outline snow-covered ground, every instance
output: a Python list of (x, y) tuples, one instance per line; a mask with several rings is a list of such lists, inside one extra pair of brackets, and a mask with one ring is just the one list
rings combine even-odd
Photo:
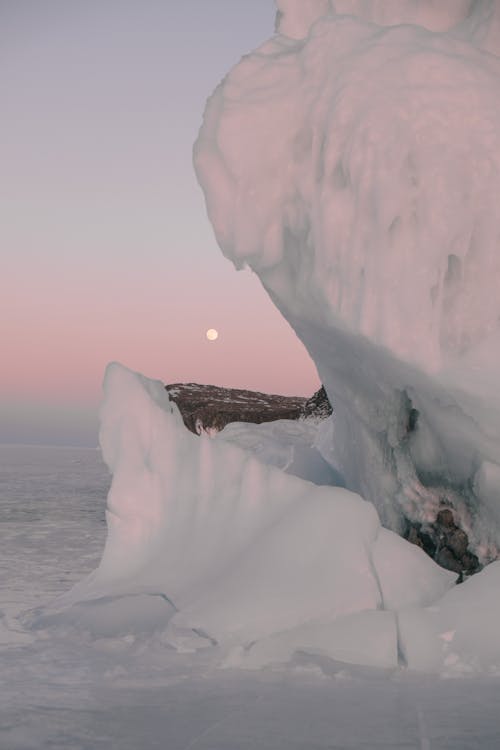
[(5, 750), (138, 750), (292, 750), (363, 748), (437, 750), (496, 750), (500, 743), (500, 681), (483, 675), (448, 679), (414, 674), (400, 668), (382, 670), (353, 667), (313, 655), (298, 654), (288, 667), (255, 671), (219, 669), (217, 649), (181, 653), (168, 646), (159, 635), (95, 637), (76, 629), (33, 631), (22, 626), (22, 614), (64, 592), (98, 563), (105, 537), (104, 508), (109, 478), (96, 451), (0, 446), (0, 607), (2, 611), (0, 649), (0, 749)]
[[(102, 555), (105, 476), (95, 454), (25, 453), (5, 448), (5, 530), (0, 559), (5, 569), (1, 631), (5, 748), (69, 747), (266, 748), (495, 748), (499, 746), (500, 600), (500, 450), (499, 343), (500, 8), (496, 1), (396, 0), (278, 0), (278, 34), (235, 66), (210, 99), (195, 150), (195, 162), (219, 244), (236, 265), (250, 264), (311, 353), (334, 408), (334, 416), (314, 431), (310, 425), (253, 427), (231, 426), (218, 436), (190, 434), (162, 384), (112, 363), (105, 374), (100, 440), (103, 457), (113, 476), (106, 509), (107, 534)], [(396, 534), (404, 523), (432, 520), (440, 508), (451, 509), (485, 569), (462, 583)]]

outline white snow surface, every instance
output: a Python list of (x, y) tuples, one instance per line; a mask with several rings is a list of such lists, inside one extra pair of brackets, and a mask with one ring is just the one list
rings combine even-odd
[[(93, 576), (69, 594), (71, 603), (109, 601), (109, 597), (150, 594), (155, 603), (160, 595), (166, 596), (165, 621), (203, 633), (211, 642), (244, 644), (308, 622), (329, 622), (343, 615), (379, 608), (382, 599), (369, 553), (381, 527), (373, 506), (345, 489), (316, 486), (258, 461), (251, 453), (206, 435), (194, 436), (185, 428), (176, 406), (170, 402), (163, 385), (112, 363), (106, 372), (101, 434), (103, 457), (113, 474), (107, 509), (108, 537), (100, 566)], [(444, 590), (450, 580), (435, 566)]]
[[(498, 618), (500, 611), (498, 596), (500, 585), (500, 561), (491, 564), (460, 586), (449, 591), (433, 606), (417, 611), (410, 608), (399, 612), (399, 627), (400, 645), (406, 662), (410, 668), (425, 671), (457, 672), (479, 670), (500, 672), (500, 641), (498, 629)], [(480, 634), (477, 628), (481, 622)]]
[(291, 474), (320, 485), (338, 485), (341, 479), (331, 466), (322, 456), (316, 445), (323, 420), (310, 419), (280, 420), (258, 424), (233, 422), (227, 425), (219, 432), (214, 434), (214, 439), (221, 440), (235, 444), (248, 451), (252, 452), (261, 462), (275, 466)]
[[(498, 749), (500, 738), (498, 715), (500, 680), (483, 673), (452, 680), (399, 668), (378, 669), (345, 664), (322, 655), (321, 650), (300, 651), (284, 666), (249, 670), (270, 660), (260, 652), (271, 647), (278, 661), (284, 659), (301, 633), (294, 631), (270, 645), (265, 638), (247, 653), (246, 669), (230, 669), (230, 657), (238, 663), (238, 652), (228, 656), (224, 669), (217, 668), (222, 654), (217, 646), (192, 651), (195, 639), (179, 632), (175, 651), (161, 632), (134, 632), (145, 597), (122, 597), (125, 606), (136, 598), (136, 619), (125, 633), (89, 631), (90, 619), (61, 628), (29, 629), (25, 610), (43, 605), (97, 565), (105, 538), (104, 509), (109, 477), (96, 450), (0, 445), (0, 569), (0, 748), (7, 750), (138, 750), (187, 750), (231, 750), (247, 748), (263, 750), (343, 748), (377, 748), (430, 747), (434, 750)], [(392, 613), (375, 610), (355, 619), (358, 632), (369, 620), (372, 628), (385, 627), (384, 617), (393, 618)], [(327, 634), (328, 626), (314, 626), (316, 646), (321, 645), (322, 627)], [(342, 633), (339, 622), (335, 641), (340, 649)], [(385, 628), (386, 640), (377, 644), (390, 643), (390, 628)], [(331, 649), (331, 638), (323, 645)]]
[[(401, 531), (404, 516), (421, 521), (433, 520), (440, 505), (451, 507), (483, 563), (495, 558), (500, 544), (499, 495), (488, 483), (500, 468), (500, 212), (500, 3), (491, 0), (278, 0), (277, 34), (231, 69), (209, 100), (194, 152), (195, 169), (205, 193), (208, 213), (222, 251), (238, 267), (249, 264), (312, 355), (334, 408), (333, 430), (318, 447), (349, 488), (375, 503), (385, 526)], [(409, 416), (412, 408), (418, 413), (412, 427)]]
[[(30, 620), (35, 631), (60, 627), (81, 629), (95, 638), (161, 635), (162, 642), (181, 652), (217, 647), (220, 666), (254, 669), (271, 664), (291, 663), (298, 652), (334, 661), (393, 669), (403, 660), (416, 670), (466, 672), (500, 668), (500, 643), (494, 623), (500, 615), (497, 596), (499, 563), (491, 565), (464, 585), (454, 586), (456, 575), (437, 566), (423, 551), (381, 526), (373, 505), (345, 488), (316, 485), (256, 459), (254, 455), (227, 441), (189, 432), (161, 383), (152, 381), (115, 363), (107, 368), (101, 430), (102, 455), (113, 475), (107, 510), (108, 535), (100, 566), (91, 575)], [(441, 633), (452, 631), (458, 633), (450, 660), (441, 648)]]

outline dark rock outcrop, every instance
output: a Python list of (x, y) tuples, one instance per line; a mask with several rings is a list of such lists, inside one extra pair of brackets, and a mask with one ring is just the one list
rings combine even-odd
[(193, 383), (181, 384), (166, 385), (169, 398), (177, 404), (186, 427), (197, 435), (203, 430), (221, 430), (229, 423), (238, 421), (243, 422), (261, 423), (281, 419), (299, 419), (308, 399), (301, 397), (290, 397), (250, 391), (242, 389), (226, 388), (210, 385), (202, 385)]
[(178, 407), (187, 428), (197, 435), (203, 430), (213, 429), (219, 431), (232, 422), (248, 422), (258, 424), (283, 419), (315, 418), (319, 419), (326, 418), (332, 411), (327, 395), (323, 387), (308, 399), (304, 397), (269, 394), (242, 389), (230, 388), (192, 383), (166, 385), (169, 397)]
[(409, 541), (419, 546), (441, 566), (457, 573), (460, 579), (477, 572), (482, 568), (478, 559), (469, 549), (469, 541), (466, 532), (456, 524), (452, 509), (444, 508), (438, 512), (434, 522), (424, 524), (416, 522), (408, 522), (405, 537)]
[(322, 387), (312, 395), (306, 402), (304, 406), (302, 416), (309, 418), (325, 419), (333, 413), (333, 410), (329, 400), (324, 386), (320, 386)]

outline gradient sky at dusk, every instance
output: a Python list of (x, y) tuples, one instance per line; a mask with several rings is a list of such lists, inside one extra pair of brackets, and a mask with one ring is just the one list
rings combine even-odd
[[(273, 33), (275, 7), (271, 0), (4, 0), (0, 3), (1, 179), (0, 191), (1, 295), (0, 442), (45, 442), (94, 445), (97, 441), (96, 413), (104, 368), (111, 359), (166, 382), (195, 381), (293, 394), (311, 394), (318, 384), (315, 368), (297, 338), (273, 306), (252, 272), (236, 272), (216, 245), (192, 166), (192, 150), (207, 97), (234, 62)], [(209, 344), (204, 335), (209, 326), (219, 329), (219, 340)]]

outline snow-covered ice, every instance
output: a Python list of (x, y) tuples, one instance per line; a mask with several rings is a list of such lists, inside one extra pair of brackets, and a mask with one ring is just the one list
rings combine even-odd
[[(335, 661), (388, 668), (406, 664), (412, 669), (458, 673), (500, 669), (500, 643), (494, 623), (498, 615), (498, 564), (493, 564), (465, 584), (455, 586), (456, 575), (437, 566), (422, 550), (381, 526), (373, 505), (344, 488), (317, 485), (257, 460), (253, 454), (226, 440), (189, 433), (163, 386), (116, 363), (108, 366), (104, 386), (101, 433), (102, 454), (113, 475), (107, 510), (108, 534), (100, 565), (94, 572), (48, 606), (40, 608), (24, 621), (39, 632), (53, 628), (81, 630), (95, 637), (143, 637), (161, 634), (162, 642), (179, 652), (216, 649), (218, 666), (252, 668), (293, 662), (298, 652)], [(440, 633), (457, 631), (452, 658), (446, 651)]]
[(319, 437), (323, 422), (310, 419), (297, 421), (283, 419), (259, 424), (233, 422), (227, 425), (219, 432), (214, 434), (214, 438), (235, 444), (254, 454), (261, 462), (275, 466), (288, 473), (321, 485), (341, 485), (341, 478), (323, 457), (315, 444)]
[(431, 748), (435, 750), (496, 750), (500, 742), (498, 712), (500, 681), (485, 675), (448, 680), (412, 674), (399, 668), (371, 669), (350, 666), (314, 653), (298, 653), (286, 667), (252, 669), (260, 654), (256, 650), (246, 670), (216, 667), (221, 656), (216, 647), (193, 651), (174, 650), (157, 634), (104, 636), (69, 627), (33, 631), (23, 626), (24, 613), (67, 591), (68, 586), (97, 565), (105, 537), (104, 512), (108, 478), (97, 451), (0, 446), (0, 589), (2, 637), (0, 644), (0, 749), (5, 750), (138, 750), (188, 750), (303, 750), (335, 748)]
[(265, 652), (270, 662), (283, 660), (280, 640), (289, 648), (320, 650), (332, 657), (350, 662), (395, 666), (399, 660), (395, 611), (435, 603), (454, 583), (456, 575), (437, 566), (423, 551), (382, 528), (373, 505), (343, 488), (316, 485), (262, 462), (232, 443), (189, 432), (161, 383), (149, 380), (115, 363), (108, 367), (104, 384), (105, 397), (101, 414), (101, 441), (104, 459), (113, 474), (107, 509), (108, 537), (99, 568), (33, 620), (33, 627), (45, 628), (59, 624), (79, 626), (96, 634), (118, 635), (128, 632), (165, 630), (165, 639), (176, 645), (179, 632), (200, 646), (217, 645), (224, 649), (245, 655), (258, 647), (261, 661)]
[(268, 292), (309, 350), (335, 409), (335, 442), (323, 448), (348, 487), (375, 503), (385, 525), (400, 531), (403, 515), (417, 521), (427, 521), (442, 501), (454, 509), (483, 563), (495, 557), (500, 540), (497, 497), (481, 480), (500, 465), (499, 335), (500, 299), (500, 215), (497, 209), (500, 187), (500, 5), (492, 0), (435, 2), (428, 0), (279, 0), (278, 33), (232, 69), (210, 98), (194, 154), (197, 173), (205, 192), (208, 212), (221, 249), (238, 267), (247, 264), (255, 270)]
[(401, 648), (409, 668), (432, 671), (455, 672), (473, 670), (482, 670), (500, 674), (500, 640), (498, 624), (500, 615), (500, 604), (498, 594), (500, 590), (500, 560), (493, 563), (458, 587), (447, 592), (435, 605), (419, 611), (408, 609), (399, 613), (399, 632)]

